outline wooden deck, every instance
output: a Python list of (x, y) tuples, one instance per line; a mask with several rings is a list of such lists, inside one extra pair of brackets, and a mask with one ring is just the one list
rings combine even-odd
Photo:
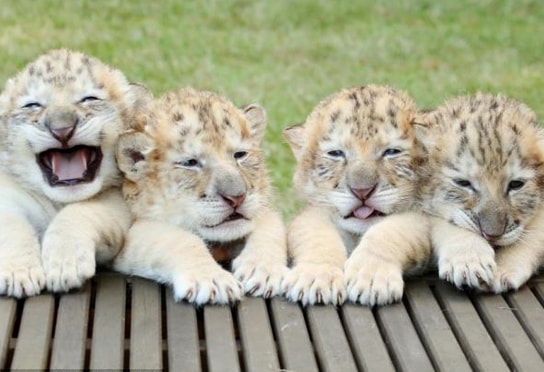
[(443, 282), (428, 278), (408, 282), (403, 303), (378, 309), (349, 305), (338, 308), (330, 306), (312, 306), (304, 309), (279, 298), (265, 301), (259, 298), (247, 298), (236, 307), (208, 306), (198, 309), (186, 304), (173, 303), (170, 291), (147, 280), (123, 277), (113, 273), (100, 273), (83, 291), (60, 296), (47, 294), (19, 301), (0, 297), (0, 365), (3, 370), (15, 369), (76, 370), (101, 369), (106, 370), (139, 369), (182, 371), (383, 371), (471, 371), (544, 371), (544, 276), (537, 277), (519, 292), (502, 296), (482, 295), (468, 295)]

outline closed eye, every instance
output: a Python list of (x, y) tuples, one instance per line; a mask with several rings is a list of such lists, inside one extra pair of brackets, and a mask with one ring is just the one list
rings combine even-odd
[(22, 108), (29, 109), (37, 108), (41, 108), (43, 106), (38, 102), (30, 102), (22, 106)]
[(456, 185), (463, 188), (469, 188), (473, 189), (473, 187), (470, 181), (465, 179), (454, 179), (453, 181), (455, 185)]
[(92, 102), (100, 100), (98, 97), (94, 96), (90, 95), (92, 96), (86, 96), (82, 98), (79, 102), (81, 103), (85, 103)]
[(327, 154), (328, 155), (331, 157), (336, 158), (343, 158), (345, 157), (345, 153), (341, 150), (330, 150), (332, 151), (328, 151)]

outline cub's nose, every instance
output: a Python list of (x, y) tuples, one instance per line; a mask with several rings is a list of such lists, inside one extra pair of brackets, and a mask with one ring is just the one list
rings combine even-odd
[(359, 199), (362, 200), (366, 200), (372, 193), (375, 189), (375, 184), (374, 186), (367, 188), (354, 188), (350, 187), (350, 191)]
[(50, 131), (54, 138), (55, 138), (62, 143), (64, 143), (68, 142), (73, 135), (75, 131), (75, 126), (70, 126), (72, 127), (56, 128), (49, 128)]
[(240, 206), (244, 201), (246, 197), (245, 193), (238, 195), (235, 196), (231, 195), (220, 194), (221, 196), (231, 207), (236, 208)]

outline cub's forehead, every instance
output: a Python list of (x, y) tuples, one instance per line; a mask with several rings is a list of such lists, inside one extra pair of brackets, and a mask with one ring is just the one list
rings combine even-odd
[(62, 92), (67, 95), (76, 95), (81, 92), (88, 92), (94, 90), (99, 90), (109, 93), (110, 97), (118, 94), (127, 87), (129, 83), (120, 71), (112, 68), (95, 58), (79, 52), (62, 49), (50, 51), (42, 55), (28, 65), (13, 78), (8, 81), (3, 94), (13, 98), (26, 95), (51, 95), (51, 90), (58, 94)]
[(412, 117), (416, 111), (415, 105), (411, 98), (402, 92), (386, 86), (370, 86), (340, 91), (319, 104), (310, 115), (306, 122), (308, 128), (316, 137), (325, 138), (333, 136), (347, 136), (364, 140), (373, 140), (379, 133), (388, 132), (394, 132), (406, 134), (410, 131)]
[(196, 91), (192, 89), (169, 93), (157, 101), (154, 110), (160, 113), (159, 126), (165, 131), (170, 132), (169, 136), (173, 142), (191, 142), (208, 143), (219, 146), (230, 141), (242, 141), (250, 137), (249, 124), (242, 111), (225, 98), (215, 93)]

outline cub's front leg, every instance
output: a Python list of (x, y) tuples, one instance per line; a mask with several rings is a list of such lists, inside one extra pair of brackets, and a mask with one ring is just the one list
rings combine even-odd
[(255, 227), (252, 233), (248, 236), (245, 246), (239, 255), (233, 262), (232, 268), (235, 276), (244, 286), (244, 291), (250, 295), (257, 296), (271, 297), (277, 295), (281, 292), (281, 283), (287, 271), (287, 256), (286, 233), (283, 222), (279, 213), (272, 211), (267, 211), (255, 219)]
[(346, 293), (343, 277), (343, 266), (346, 259), (346, 249), (336, 227), (323, 211), (318, 208), (308, 208), (293, 220), (289, 230), (287, 238), (288, 244), (288, 251), (294, 266), (290, 269), (282, 283), (282, 289), (290, 301), (299, 301), (304, 305), (319, 303), (340, 305), (345, 301)]
[(40, 255), (40, 247), (38, 237), (33, 227), (25, 218), (17, 213), (6, 210), (0, 210), (0, 295), (5, 295), (17, 297), (30, 296), (39, 294), (45, 284), (45, 276)]
[(117, 253), (121, 247), (131, 222), (131, 215), (118, 189), (112, 189), (90, 200), (67, 205), (62, 209), (52, 221), (45, 233), (42, 244), (42, 256), (48, 289), (55, 292), (64, 291), (79, 287), (88, 279), (95, 275), (96, 263), (109, 262)]
[(460, 288), (467, 286), (480, 290), (488, 291), (493, 285), (496, 266), (494, 250), (487, 241), (475, 232), (453, 225), (439, 218), (431, 218), (431, 232), (432, 243), (438, 266), (439, 276)]
[(113, 268), (122, 273), (144, 277), (173, 286), (174, 300), (179, 301), (185, 300), (198, 305), (208, 303), (226, 304), (234, 302), (240, 299), (243, 293), (241, 284), (236, 280), (232, 274), (222, 268), (213, 258), (203, 240), (196, 235), (170, 224), (147, 220), (137, 220), (130, 229), (123, 249), (113, 262)]
[(388, 216), (385, 220), (371, 227), (363, 236), (360, 242), (345, 263), (344, 277), (348, 296), (351, 301), (371, 306), (388, 304), (398, 301), (402, 298), (404, 286), (403, 275), (406, 272), (416, 273), (426, 268), (431, 260), (430, 231), (429, 218), (421, 213), (409, 212), (401, 214)]

